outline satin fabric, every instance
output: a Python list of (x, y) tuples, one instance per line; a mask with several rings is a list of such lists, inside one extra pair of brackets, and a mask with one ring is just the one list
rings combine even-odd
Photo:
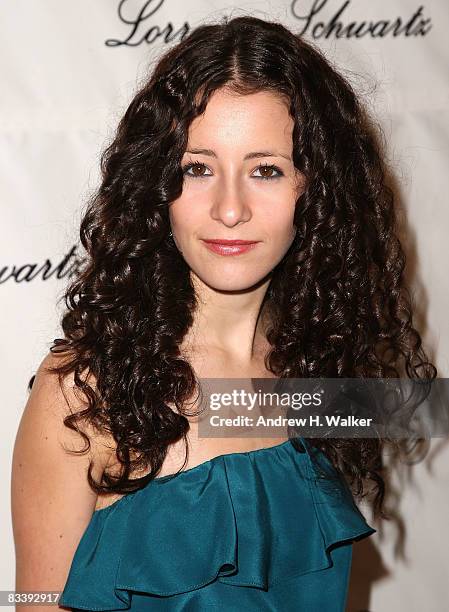
[(248, 452), (223, 454), (173, 477), (166, 476), (153, 480), (141, 490), (123, 497), (108, 507), (95, 511), (78, 545), (59, 604), (77, 610), (108, 611), (112, 610), (194, 612), (205, 610), (271, 612), (344, 612), (352, 557), (352, 542), (375, 533), (356, 506), (346, 483), (342, 479), (330, 480), (321, 478), (317, 465), (332, 474), (337, 475), (327, 457), (299, 438), (306, 452), (297, 451), (290, 439), (279, 445)]

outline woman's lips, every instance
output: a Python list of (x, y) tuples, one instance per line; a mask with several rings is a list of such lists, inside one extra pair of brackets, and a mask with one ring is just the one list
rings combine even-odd
[(258, 243), (258, 241), (230, 240), (213, 239), (211, 240), (202, 240), (205, 246), (211, 251), (224, 256), (233, 255), (238, 255), (246, 252), (254, 248)]

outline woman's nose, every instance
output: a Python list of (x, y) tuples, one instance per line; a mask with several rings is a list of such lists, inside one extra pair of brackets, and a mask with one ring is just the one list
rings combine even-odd
[(248, 198), (236, 184), (231, 185), (229, 183), (218, 186), (217, 191), (214, 195), (213, 203), (210, 211), (212, 218), (230, 227), (242, 222), (248, 222), (251, 218), (251, 211)]

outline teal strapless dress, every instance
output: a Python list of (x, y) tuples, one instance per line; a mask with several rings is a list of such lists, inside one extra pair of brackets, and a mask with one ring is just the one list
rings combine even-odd
[(346, 482), (319, 479), (310, 453), (314, 453), (321, 465), (335, 471), (327, 457), (299, 438), (307, 452), (299, 452), (289, 440), (278, 445), (249, 452), (224, 454), (172, 476), (159, 477), (137, 492), (126, 495), (107, 507), (94, 512), (77, 548), (59, 604), (77, 610), (108, 611), (115, 610), (185, 612), (217, 611), (232, 612), (341, 612), (345, 609), (352, 556), (352, 542), (375, 533), (356, 506)]

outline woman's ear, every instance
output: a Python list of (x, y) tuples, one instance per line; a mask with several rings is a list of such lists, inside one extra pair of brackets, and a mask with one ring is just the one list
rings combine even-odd
[(295, 169), (295, 182), (296, 198), (299, 198), (304, 192), (306, 188), (306, 183), (307, 183), (305, 175), (298, 170), (299, 169)]

